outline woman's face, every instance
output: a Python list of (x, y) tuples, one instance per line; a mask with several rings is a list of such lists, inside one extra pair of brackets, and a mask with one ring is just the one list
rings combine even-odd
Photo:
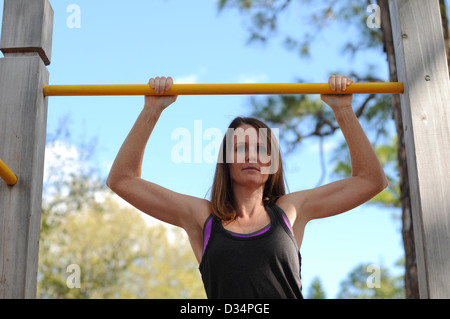
[(230, 168), (230, 173), (233, 183), (237, 183), (244, 186), (257, 187), (264, 185), (270, 175), (261, 173), (261, 168), (270, 166), (270, 156), (268, 153), (267, 139), (264, 135), (266, 134), (260, 134), (259, 130), (248, 124), (243, 124), (233, 131), (233, 143), (228, 149), (234, 153), (227, 158), (231, 159), (231, 163), (228, 163)]

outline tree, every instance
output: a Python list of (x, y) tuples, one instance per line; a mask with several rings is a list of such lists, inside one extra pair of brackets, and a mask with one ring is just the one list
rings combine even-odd
[(95, 143), (73, 143), (67, 129), (66, 121), (63, 121), (55, 135), (49, 136), (46, 153), (46, 161), (39, 258), (37, 297), (42, 298), (206, 298), (198, 269), (198, 264), (193, 255), (186, 235), (179, 229), (165, 226), (160, 223), (152, 225), (135, 209), (124, 205), (107, 189), (97, 170), (86, 164), (87, 157), (94, 153)]
[(338, 298), (343, 299), (403, 299), (405, 291), (403, 285), (403, 277), (393, 277), (386, 268), (373, 264), (361, 264), (356, 267), (349, 273), (348, 278), (341, 282), (341, 289), (338, 294)]
[(322, 287), (322, 284), (319, 277), (315, 277), (312, 282), (310, 287), (309, 288), (308, 293), (306, 297), (308, 299), (326, 299), (326, 295), (325, 292)]
[(68, 213), (58, 227), (49, 232), (41, 241), (39, 272), (38, 296), (44, 298), (205, 298), (197, 263), (191, 252), (189, 244), (181, 230), (168, 228), (160, 224), (149, 226), (140, 213), (134, 209), (120, 206), (116, 200), (105, 193), (106, 199), (97, 202), (103, 206), (103, 210), (85, 209)]
[[(265, 43), (279, 34), (282, 15), (295, 5), (312, 12), (309, 17), (304, 17), (303, 24), (310, 26), (304, 33), (297, 32), (295, 36), (289, 33), (283, 34), (283, 43), (287, 48), (296, 52), (303, 58), (308, 56), (310, 46), (320, 32), (337, 21), (343, 21), (347, 27), (352, 26), (360, 32), (360, 36), (349, 39), (343, 47), (344, 51), (350, 53), (378, 50), (384, 52), (389, 70), (389, 78), (384, 81), (398, 82), (388, 0), (376, 0), (381, 13), (381, 28), (367, 27), (368, 7), (373, 1), (368, 0), (350, 1), (336, 1), (330, 0), (314, 1), (314, 8), (311, 0), (275, 0), (271, 1), (259, 0), (220, 0), (218, 6), (221, 11), (226, 7), (239, 9), (251, 18), (248, 27), (250, 43), (257, 41)], [(416, 260), (407, 168), (400, 100), (399, 95), (394, 95), (390, 98), (382, 95), (369, 95), (355, 98), (355, 112), (360, 120), (365, 122), (365, 127), (370, 127), (370, 136), (376, 143), (378, 156), (382, 150), (386, 155), (383, 164), (397, 167), (398, 177), (395, 172), (388, 175), (390, 187), (373, 201), (402, 209), (402, 234), (405, 252), (405, 285), (407, 298), (419, 298)], [(270, 123), (286, 130), (290, 133), (280, 137), (291, 150), (298, 146), (304, 139), (315, 137), (322, 143), (325, 137), (332, 135), (339, 129), (331, 113), (319, 102), (312, 100), (306, 96), (279, 96), (262, 99), (252, 99), (253, 113)], [(441, 7), (441, 14), (447, 53), (450, 52), (447, 12), (444, 0), (439, 0)], [(372, 65), (368, 73), (362, 74), (353, 70), (351, 75), (358, 81), (383, 81), (372, 75), (371, 70), (377, 65)], [(335, 157), (336, 166), (334, 172), (343, 175), (349, 172), (349, 167), (344, 164), (342, 152)], [(382, 123), (386, 123), (391, 117), (395, 122), (395, 137)], [(450, 64), (450, 54), (447, 55)], [(391, 154), (385, 153), (394, 150)]]

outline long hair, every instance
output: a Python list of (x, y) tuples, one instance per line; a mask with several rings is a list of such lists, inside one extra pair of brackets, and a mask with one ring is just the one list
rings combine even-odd
[[(219, 219), (225, 221), (231, 221), (237, 219), (236, 205), (232, 188), (232, 183), (229, 164), (227, 161), (227, 146), (228, 138), (234, 138), (225, 133), (221, 146), (215, 172), (211, 193), (212, 213)], [(272, 158), (277, 157), (277, 168), (274, 173), (269, 173), (269, 177), (265, 184), (262, 201), (266, 205), (277, 202), (275, 201), (286, 193), (285, 186), (285, 181), (281, 158), (281, 154), (279, 149), (278, 142), (273, 134), (271, 129), (264, 123), (258, 119), (247, 117), (237, 117), (229, 125), (227, 132), (231, 129), (236, 129), (244, 124), (250, 125), (260, 132), (263, 131), (267, 132), (267, 139), (268, 151)]]

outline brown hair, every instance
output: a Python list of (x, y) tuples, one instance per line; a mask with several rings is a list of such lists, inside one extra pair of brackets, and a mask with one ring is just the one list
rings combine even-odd
[[(214, 177), (211, 193), (212, 212), (219, 219), (225, 221), (231, 221), (236, 219), (237, 217), (229, 165), (226, 160), (227, 144), (227, 133), (223, 139)], [(265, 184), (262, 201), (263, 200), (265, 205), (275, 203), (277, 199), (285, 194), (285, 181), (280, 152), (276, 138), (273, 136), (272, 131), (265, 123), (257, 119), (248, 117), (236, 117), (230, 124), (228, 129), (236, 129), (244, 124), (250, 125), (256, 129), (266, 129), (267, 135), (268, 152), (272, 153), (272, 151), (277, 152), (271, 156), (278, 156), (278, 169), (272, 174), (270, 174), (268, 179)]]

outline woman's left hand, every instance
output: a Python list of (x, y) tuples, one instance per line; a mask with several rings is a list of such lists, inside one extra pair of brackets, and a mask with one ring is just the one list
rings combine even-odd
[[(344, 108), (352, 108), (352, 102), (353, 94), (322, 94), (321, 99), (326, 103), (335, 111)], [(336, 75), (331, 75), (329, 79), (330, 89), (337, 92), (345, 92), (348, 86), (352, 84), (353, 80), (346, 76)]]

